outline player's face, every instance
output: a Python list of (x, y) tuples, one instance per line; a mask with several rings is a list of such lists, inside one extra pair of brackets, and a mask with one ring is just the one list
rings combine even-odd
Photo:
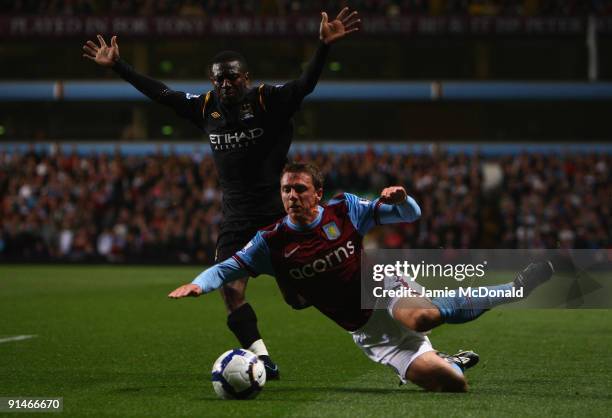
[(281, 179), (281, 195), (285, 210), (293, 222), (297, 224), (308, 224), (315, 220), (317, 215), (317, 207), (322, 197), (322, 189), (316, 190), (313, 184), (311, 174), (299, 172), (301, 173), (285, 173)]
[(248, 72), (244, 72), (239, 61), (228, 61), (230, 62), (214, 63), (211, 68), (210, 78), (216, 92), (223, 104), (232, 104), (240, 102), (246, 93), (249, 82), (249, 76)]

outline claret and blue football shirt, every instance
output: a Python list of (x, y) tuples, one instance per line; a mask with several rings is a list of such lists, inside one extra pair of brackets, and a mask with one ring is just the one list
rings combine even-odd
[(414, 221), (420, 217), (420, 208), (413, 198), (408, 197), (404, 203), (397, 205), (382, 204), (378, 199), (370, 201), (348, 193), (344, 193), (332, 199), (324, 206), (319, 206), (317, 218), (310, 225), (295, 225), (287, 216), (271, 226), (258, 232), (246, 246), (229, 259), (201, 273), (193, 282), (202, 288), (204, 292), (209, 292), (230, 281), (249, 275), (253, 277), (263, 274), (275, 276), (281, 285), (285, 283), (316, 308), (347, 330), (355, 330), (366, 324), (372, 310), (361, 309), (360, 287), (360, 270), (362, 242), (366, 233), (376, 225)]

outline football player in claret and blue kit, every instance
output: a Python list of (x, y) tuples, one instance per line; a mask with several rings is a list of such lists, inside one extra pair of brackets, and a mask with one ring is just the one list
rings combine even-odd
[[(196, 296), (213, 291), (226, 283), (248, 274), (253, 277), (264, 273), (275, 277), (288, 303), (297, 308), (312, 306), (352, 334), (354, 341), (372, 360), (392, 367), (403, 382), (410, 381), (428, 390), (445, 391), (466, 391), (468, 386), (463, 371), (477, 363), (479, 357), (471, 351), (463, 351), (451, 356), (435, 351), (425, 333), (435, 327), (445, 323), (459, 323), (471, 321), (498, 304), (507, 303), (507, 299), (490, 297), (476, 305), (464, 296), (434, 298), (430, 299), (422, 297), (390, 298), (381, 309), (363, 309), (361, 305), (361, 253), (363, 236), (376, 225), (416, 221), (420, 216), (420, 209), (416, 201), (400, 186), (385, 188), (378, 199), (369, 201), (348, 193), (338, 195), (322, 206), (323, 178), (317, 168), (309, 164), (291, 163), (284, 168), (281, 180), (281, 197), (287, 215), (272, 225), (258, 232), (245, 247), (226, 260), (204, 271), (190, 283), (179, 287), (167, 296), (174, 298)], [(490, 286), (491, 290), (509, 290), (516, 286), (524, 287), (526, 294), (552, 276), (553, 268), (549, 262), (533, 263), (520, 273), (514, 281), (498, 286)]]
[[(285, 163), (293, 134), (292, 118), (306, 96), (314, 90), (324, 66), (331, 44), (358, 30), (360, 20), (356, 12), (345, 7), (331, 22), (326, 13), (322, 11), (319, 35), (319, 46), (300, 78), (281, 85), (272, 86), (264, 84), (252, 88), (250, 84), (251, 77), (245, 60), (241, 54), (231, 51), (220, 52), (212, 60), (209, 67), (209, 77), (214, 89), (199, 95), (172, 90), (163, 83), (140, 74), (120, 58), (117, 37), (113, 35), (109, 46), (101, 35), (97, 36), (98, 43), (89, 40), (83, 47), (85, 57), (104, 67), (112, 68), (117, 74), (151, 99), (175, 110), (177, 114), (189, 120), (206, 133), (214, 158), (223, 194), (223, 215), (216, 247), (215, 261), (219, 262), (227, 259), (246, 244), (259, 229), (273, 222), (284, 214), (278, 191), (279, 176)], [(242, 346), (255, 353), (264, 361), (269, 379), (279, 378), (278, 368), (271, 360), (258, 328), (255, 312), (245, 298), (248, 277), (244, 276), (220, 287), (228, 313), (227, 324)]]

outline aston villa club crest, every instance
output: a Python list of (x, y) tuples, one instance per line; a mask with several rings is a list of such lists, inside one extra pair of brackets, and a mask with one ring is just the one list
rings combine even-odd
[(323, 226), (323, 230), (329, 240), (335, 240), (340, 237), (341, 233), (338, 227), (335, 222), (334, 223), (333, 221)]
[(251, 104), (247, 103), (246, 103), (241, 106), (240, 111), (240, 120), (246, 120), (254, 117), (253, 109), (252, 108)]

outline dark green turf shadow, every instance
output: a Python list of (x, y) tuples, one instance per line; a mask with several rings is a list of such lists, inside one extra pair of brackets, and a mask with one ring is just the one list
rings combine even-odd
[(140, 393), (152, 390), (164, 390), (169, 388), (174, 390), (174, 387), (166, 385), (157, 385), (155, 386), (129, 387), (125, 387), (116, 389), (109, 391), (109, 393), (116, 394), (126, 394), (131, 395), (135, 393)]
[(401, 388), (391, 388), (387, 389), (385, 388), (343, 387), (279, 387), (268, 390), (268, 393), (274, 392), (275, 393), (309, 392), (316, 393), (344, 393), (367, 394), (383, 394), (402, 393), (406, 393), (406, 390)]
[[(425, 395), (429, 396), (432, 395), (416, 387), (412, 388), (388, 388), (390, 389), (378, 388), (350, 387), (301, 387), (276, 387), (263, 390), (266, 394), (265, 398), (259, 398), (259, 400), (267, 402), (311, 402), (315, 399), (317, 399), (319, 394), (345, 394), (387, 396), (421, 396)], [(219, 401), (221, 400), (213, 396), (197, 397), (193, 400), (200, 401)], [(300, 395), (297, 398), (294, 394)]]
[[(124, 395), (131, 396), (135, 395), (152, 396), (172, 396), (178, 392), (191, 390), (194, 386), (194, 382), (200, 382), (200, 374), (191, 374), (187, 373), (179, 374), (163, 374), (160, 379), (160, 375), (155, 375), (155, 378), (159, 383), (152, 381), (147, 384), (144, 381), (143, 374), (139, 373), (122, 373), (114, 375), (115, 380), (119, 380), (114, 386), (116, 387), (105, 390), (105, 393), (112, 395)], [(182, 382), (180, 383), (165, 384), (168, 382)], [(105, 381), (110, 382), (110, 378)], [(152, 379), (154, 375), (150, 375)]]
[[(524, 389), (520, 390), (512, 389), (518, 387), (514, 384), (509, 384), (503, 390), (504, 396), (514, 396), (524, 398), (530, 398), (539, 399), (543, 398), (550, 399), (556, 399), (564, 401), (571, 397), (575, 397), (579, 400), (583, 401), (588, 400), (612, 400), (612, 394), (606, 393), (595, 394), (591, 393), (584, 393), (578, 390), (571, 394), (564, 392), (552, 393), (548, 391), (550, 386), (542, 386), (541, 390), (536, 390), (537, 385), (530, 385), (528, 391)], [(489, 388), (485, 387), (480, 387), (476, 390), (470, 390), (468, 393), (473, 396), (482, 396), (484, 397), (499, 396), (499, 387), (493, 387)], [(603, 387), (601, 391), (605, 390)]]

